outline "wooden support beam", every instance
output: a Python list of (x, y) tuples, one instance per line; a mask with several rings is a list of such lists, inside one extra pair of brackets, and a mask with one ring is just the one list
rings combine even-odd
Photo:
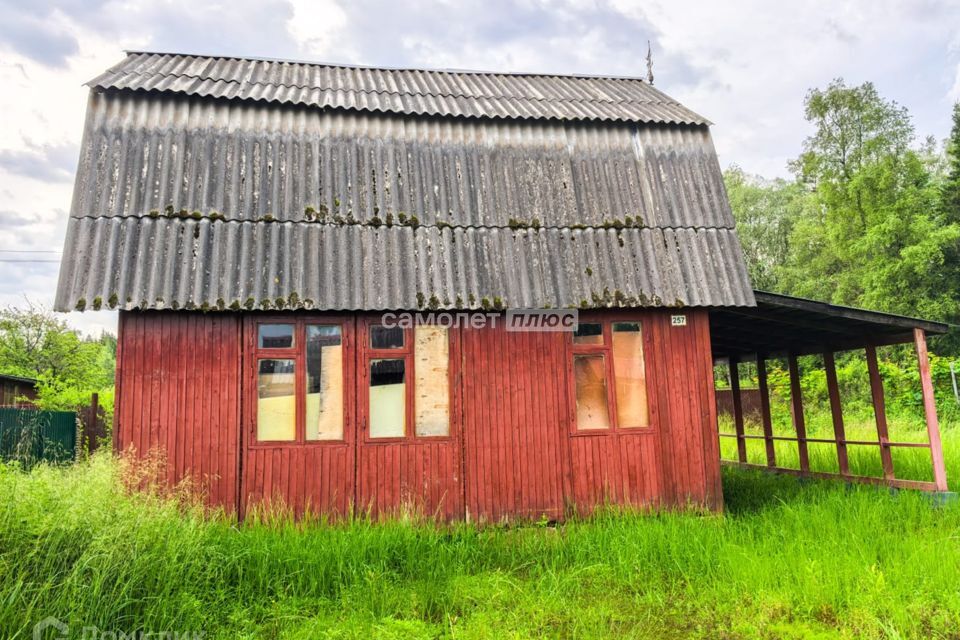
[(833, 352), (827, 351), (823, 355), (827, 386), (830, 403), (835, 436), (839, 471), (842, 476), (849, 475), (849, 466), (842, 410)]
[(737, 443), (738, 460), (743, 463), (747, 462), (746, 441), (744, 435), (744, 424), (741, 393), (738, 367), (739, 359), (735, 357), (729, 357), (729, 368), (734, 421)]
[(771, 467), (776, 467), (776, 459), (772, 427), (772, 423), (769, 394), (765, 364), (765, 356), (758, 354), (757, 359), (758, 382), (761, 404), (761, 418), (765, 444), (767, 464)]
[(889, 436), (885, 408), (885, 402), (883, 384), (879, 371), (876, 350), (875, 346), (870, 345), (865, 348), (870, 381), (873, 406), (874, 411), (884, 478), (891, 480), (895, 478), (891, 448), (889, 442)]
[(797, 438), (800, 470), (804, 472), (809, 471), (809, 459), (801, 388), (797, 357), (791, 353), (788, 357), (788, 362), (791, 390), (791, 403), (793, 424)]
[(948, 491), (943, 454), (930, 369), (925, 333), (923, 329), (914, 328), (914, 339), (918, 362), (925, 415), (933, 465), (934, 483), (938, 491)]

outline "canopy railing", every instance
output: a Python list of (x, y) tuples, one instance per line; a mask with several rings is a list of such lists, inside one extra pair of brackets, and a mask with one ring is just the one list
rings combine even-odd
[[(928, 442), (898, 442), (890, 439), (886, 413), (883, 383), (879, 371), (875, 345), (867, 345), (865, 349), (877, 435), (877, 440), (847, 439), (836, 371), (834, 350), (822, 352), (834, 438), (809, 437), (807, 433), (796, 353), (787, 352), (793, 436), (774, 434), (766, 363), (770, 354), (756, 353), (757, 376), (760, 399), (760, 418), (761, 434), (746, 433), (738, 367), (741, 356), (733, 355), (718, 360), (728, 364), (735, 434), (720, 432), (718, 420), (718, 433), (720, 438), (736, 438), (737, 460), (721, 459), (722, 464), (749, 468), (762, 469), (804, 477), (836, 479), (934, 492), (947, 492), (947, 484), (944, 459), (935, 404), (925, 333), (923, 329), (913, 328), (913, 340), (917, 357)], [(929, 449), (933, 481), (897, 478), (892, 452), (896, 448)], [(851, 473), (847, 446), (878, 446), (883, 476), (858, 475)], [(811, 470), (809, 444), (834, 445), (838, 473)], [(799, 468), (778, 465), (776, 442), (796, 442)], [(765, 465), (748, 462), (747, 443), (750, 439), (764, 442)]]

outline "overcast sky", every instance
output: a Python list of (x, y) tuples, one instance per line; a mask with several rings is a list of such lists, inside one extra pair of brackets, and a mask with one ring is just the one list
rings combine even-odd
[[(51, 307), (79, 146), (87, 91), (82, 84), (122, 58), (124, 49), (227, 54), (392, 66), (416, 66), (511, 71), (644, 75), (647, 40), (653, 42), (655, 85), (713, 121), (713, 134), (723, 168), (733, 163), (768, 177), (787, 175), (786, 161), (797, 155), (808, 128), (801, 115), (805, 92), (841, 76), (851, 83), (873, 81), (883, 95), (909, 108), (919, 135), (947, 136), (951, 104), (960, 99), (960, 0), (870, 0), (839, 2), (835, 0), (751, 1), (647, 0), (640, 2), (453, 0), (443, 3), (357, 0), (233, 0), (224, 3), (193, 0), (66, 0), (61, 2), (0, 0), (0, 293), (0, 305), (23, 303), (24, 296)], [(115, 327), (116, 313), (68, 313), (68, 322), (86, 331)]]

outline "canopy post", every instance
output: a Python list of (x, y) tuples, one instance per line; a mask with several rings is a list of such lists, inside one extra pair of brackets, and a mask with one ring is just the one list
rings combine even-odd
[(788, 357), (788, 363), (791, 391), (791, 403), (793, 424), (797, 438), (800, 470), (804, 472), (809, 471), (809, 458), (801, 389), (797, 358), (792, 352)]
[(914, 328), (914, 340), (917, 356), (926, 423), (933, 467), (934, 482), (937, 491), (945, 492), (948, 490), (946, 478), (944, 459), (937, 415), (925, 334), (924, 329)]
[(736, 434), (738, 458), (739, 462), (743, 463), (747, 462), (746, 442), (744, 428), (744, 424), (741, 393), (738, 368), (739, 358), (735, 356), (731, 356), (728, 361), (733, 409), (734, 424)]
[(823, 355), (825, 372), (835, 437), (839, 472), (844, 476), (849, 475), (849, 465), (841, 402), (835, 364), (834, 353), (826, 350)]
[(885, 479), (891, 479), (895, 477), (886, 416), (883, 383), (879, 371), (876, 349), (874, 345), (868, 345), (865, 349), (870, 381), (872, 400), (880, 450), (881, 462)]
[(765, 356), (762, 354), (757, 354), (758, 383), (761, 405), (761, 415), (765, 446), (767, 463), (768, 467), (776, 467), (776, 457), (773, 438), (770, 402), (767, 375), (765, 365)]

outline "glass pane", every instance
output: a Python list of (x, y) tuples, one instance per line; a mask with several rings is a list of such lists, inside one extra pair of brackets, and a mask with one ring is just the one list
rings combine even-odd
[(617, 421), (619, 426), (628, 428), (648, 425), (648, 403), (646, 385), (642, 336), (639, 323), (613, 323), (612, 348), (617, 406)]
[(376, 349), (384, 349), (403, 348), (404, 344), (404, 330), (400, 327), (386, 328), (382, 326), (372, 326), (370, 329), (371, 348)]
[(405, 435), (405, 411), (406, 407), (405, 378), (405, 363), (403, 359), (377, 359), (370, 362), (369, 410), (370, 436), (374, 438), (401, 437)]
[(293, 359), (260, 359), (258, 366), (257, 438), (262, 441), (294, 440), (296, 436), (296, 411), (295, 366)]
[(337, 325), (306, 325), (306, 354), (307, 376), (306, 415), (305, 436), (306, 440), (338, 440), (343, 438), (343, 366), (341, 340), (341, 328)]
[(417, 436), (445, 436), (449, 434), (449, 381), (448, 377), (449, 347), (448, 330), (441, 327), (424, 325), (416, 327), (414, 336), (415, 340), (414, 351), (416, 359), (415, 368), (415, 406), (416, 414), (415, 427)]
[(604, 355), (576, 355), (574, 359), (574, 374), (576, 391), (577, 429), (582, 430), (594, 430), (611, 428), (608, 407)]
[(290, 324), (261, 324), (258, 328), (258, 344), (259, 348), (289, 348), (294, 346), (294, 325)]
[(603, 345), (602, 325), (599, 323), (579, 323), (575, 331), (573, 340), (574, 344), (599, 345)]

